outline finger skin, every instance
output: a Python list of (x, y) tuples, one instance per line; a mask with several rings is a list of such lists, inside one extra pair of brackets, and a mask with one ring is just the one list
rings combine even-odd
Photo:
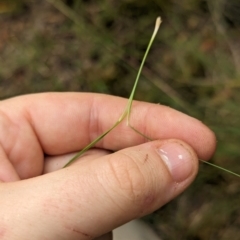
[[(53, 155), (59, 155), (77, 151), (84, 147), (102, 133), (113, 125), (122, 113), (127, 103), (127, 99), (100, 94), (80, 93), (42, 93), (17, 97), (0, 102), (0, 126), (4, 125), (4, 129), (0, 133), (0, 145), (5, 152), (7, 157), (15, 168), (21, 179), (28, 178), (40, 175), (43, 170), (43, 166), (44, 154)], [(182, 113), (168, 107), (160, 105), (134, 101), (131, 116), (131, 125), (147, 136), (153, 139), (167, 139), (174, 138), (182, 140), (192, 146), (200, 159), (209, 160), (215, 149), (216, 143), (215, 134), (199, 121)], [(97, 144), (96, 147), (116, 151), (128, 147), (140, 144), (146, 141), (145, 139), (130, 128), (126, 126), (126, 122), (124, 121)]]
[[(44, 167), (43, 174), (49, 173), (60, 169), (64, 166), (70, 161), (68, 160), (72, 158), (75, 156), (76, 152), (74, 153), (61, 155), (55, 156), (49, 156), (45, 157), (45, 162)], [(106, 155), (112, 153), (112, 152), (102, 149), (98, 149), (94, 148), (89, 150), (79, 157), (80, 158), (73, 162), (75, 164), (79, 162), (88, 161), (90, 161)]]
[[(193, 180), (197, 174), (198, 166), (198, 162), (197, 155), (190, 146), (178, 140), (169, 140), (159, 141), (159, 140), (122, 150), (112, 154), (103, 156), (95, 160), (79, 162), (78, 164), (38, 177), (12, 183), (0, 184), (0, 191), (1, 196), (0, 203), (5, 208), (0, 208), (0, 233), (3, 240), (8, 239), (14, 240), (17, 239), (65, 239), (72, 240), (92, 239), (98, 237), (127, 222), (133, 219), (141, 217), (154, 211), (183, 191)], [(181, 182), (176, 183), (173, 179), (166, 165), (161, 159), (157, 151), (162, 146), (169, 141), (174, 141), (187, 149), (191, 155), (192, 170), (188, 177)], [(179, 172), (183, 166), (179, 164)]]

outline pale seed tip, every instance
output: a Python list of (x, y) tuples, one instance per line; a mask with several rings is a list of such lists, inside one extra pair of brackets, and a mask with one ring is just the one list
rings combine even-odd
[(156, 23), (156, 28), (159, 28), (162, 21), (160, 15), (158, 18), (157, 16)]
[(153, 36), (154, 38), (159, 28), (162, 21), (161, 22), (161, 17), (159, 17), (161, 16), (157, 17), (155, 26)]

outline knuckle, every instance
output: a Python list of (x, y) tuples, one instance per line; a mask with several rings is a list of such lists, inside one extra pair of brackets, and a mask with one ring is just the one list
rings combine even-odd
[(121, 152), (117, 152), (118, 156), (117, 159), (114, 154), (110, 157), (108, 162), (109, 166), (110, 173), (108, 173), (112, 176), (114, 184), (114, 188), (117, 188), (119, 193), (121, 197), (129, 201), (137, 203), (142, 199), (145, 187), (146, 187), (147, 181), (140, 164), (138, 162), (136, 158), (138, 158), (132, 154), (131, 155)]

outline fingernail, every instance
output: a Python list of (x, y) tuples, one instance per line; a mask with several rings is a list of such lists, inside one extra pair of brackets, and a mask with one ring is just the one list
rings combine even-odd
[(158, 151), (162, 159), (168, 168), (170, 173), (171, 173), (173, 180), (177, 182), (181, 182), (189, 177), (192, 172), (193, 168), (193, 165), (192, 156), (188, 149), (185, 148), (181, 143), (173, 142), (168, 142), (164, 144), (163, 144)]

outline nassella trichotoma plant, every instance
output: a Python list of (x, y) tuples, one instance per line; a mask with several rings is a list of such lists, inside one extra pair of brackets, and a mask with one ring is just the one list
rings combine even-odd
[[(129, 127), (134, 131), (141, 135), (145, 138), (151, 141), (152, 139), (140, 132), (132, 126), (131, 127), (130, 120), (131, 110), (135, 92), (136, 90), (143, 67), (148, 54), (153, 42), (160, 27), (161, 23), (161, 19), (159, 16), (156, 20), (156, 22), (155, 27), (153, 33), (146, 50), (139, 68), (136, 79), (129, 98), (127, 103), (125, 109), (119, 118), (113, 125), (112, 127), (107, 130), (90, 143), (80, 151), (71, 159), (64, 166), (64, 168), (68, 166), (74, 162), (76, 160), (83, 154), (92, 147), (103, 138), (116, 127), (126, 118), (126, 122)], [(202, 162), (219, 169), (235, 176), (240, 177), (240, 175), (234, 172), (209, 162), (199, 159)]]

